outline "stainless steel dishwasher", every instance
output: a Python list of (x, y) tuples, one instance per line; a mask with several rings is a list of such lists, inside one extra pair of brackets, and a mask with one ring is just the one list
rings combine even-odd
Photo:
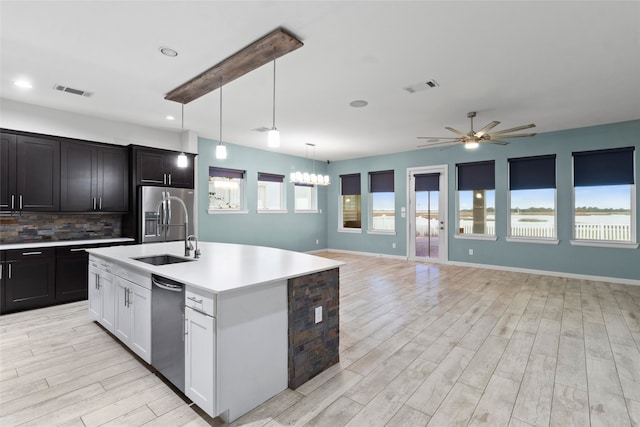
[(178, 282), (156, 275), (152, 275), (152, 328), (151, 363), (161, 374), (181, 391), (184, 392), (185, 374), (184, 335), (184, 328), (185, 286)]

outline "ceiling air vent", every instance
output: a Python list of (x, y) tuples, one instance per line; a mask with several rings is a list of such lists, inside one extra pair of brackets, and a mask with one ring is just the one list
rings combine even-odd
[(419, 91), (422, 91), (433, 88), (438, 87), (439, 85), (434, 79), (424, 82), (420, 82), (403, 88), (403, 90), (405, 90), (410, 93), (415, 93)]
[(69, 93), (86, 97), (91, 97), (95, 93), (86, 91), (76, 89), (61, 85), (55, 83), (54, 88), (54, 89), (58, 91)]

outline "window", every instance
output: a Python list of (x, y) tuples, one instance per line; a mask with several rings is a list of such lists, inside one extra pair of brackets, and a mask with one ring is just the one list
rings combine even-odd
[(361, 230), (361, 186), (360, 173), (357, 174), (341, 175), (341, 197), (340, 201), (341, 223), (341, 228), (346, 229)]
[(243, 188), (245, 171), (241, 170), (230, 169), (214, 167), (209, 167), (209, 203), (208, 212), (225, 211), (240, 211), (243, 207)]
[(509, 163), (509, 202), (510, 206), (509, 227), (509, 237), (544, 238), (555, 239), (557, 234), (556, 229), (556, 190), (555, 155), (540, 156), (508, 159)]
[(635, 224), (635, 207), (633, 201), (635, 191), (634, 174), (634, 147), (621, 148), (573, 153), (574, 167), (574, 241), (602, 241), (635, 243), (636, 239)]
[(458, 235), (478, 235), (495, 236), (495, 165), (493, 160), (483, 162), (457, 164), (458, 183)]
[(394, 182), (394, 170), (387, 171), (369, 172), (370, 198), (370, 222), (369, 231), (387, 233), (395, 233), (395, 205)]
[(258, 194), (257, 207), (258, 211), (267, 212), (286, 212), (284, 193), (284, 176), (275, 174), (264, 173), (258, 172), (258, 181), (257, 196)]
[(317, 212), (317, 203), (315, 187), (309, 184), (301, 184), (295, 183), (294, 187), (295, 207), (294, 205), (295, 212)]

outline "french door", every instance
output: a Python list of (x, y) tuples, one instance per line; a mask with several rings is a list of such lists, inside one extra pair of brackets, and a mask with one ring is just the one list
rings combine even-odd
[(447, 164), (437, 166), (408, 168), (408, 196), (409, 204), (407, 225), (408, 229), (408, 258), (413, 260), (437, 262), (444, 262), (448, 261), (447, 238), (447, 208), (448, 204), (447, 179)]

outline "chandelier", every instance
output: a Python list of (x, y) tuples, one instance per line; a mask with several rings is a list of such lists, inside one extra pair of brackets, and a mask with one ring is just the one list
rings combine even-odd
[(298, 171), (290, 173), (290, 181), (295, 184), (316, 185), (324, 185), (322, 186), (330, 185), (330, 179), (329, 175), (323, 175), (315, 173), (315, 144), (307, 143), (306, 153), (306, 157), (308, 157), (309, 146), (313, 149), (312, 162), (313, 169), (312, 173)]

